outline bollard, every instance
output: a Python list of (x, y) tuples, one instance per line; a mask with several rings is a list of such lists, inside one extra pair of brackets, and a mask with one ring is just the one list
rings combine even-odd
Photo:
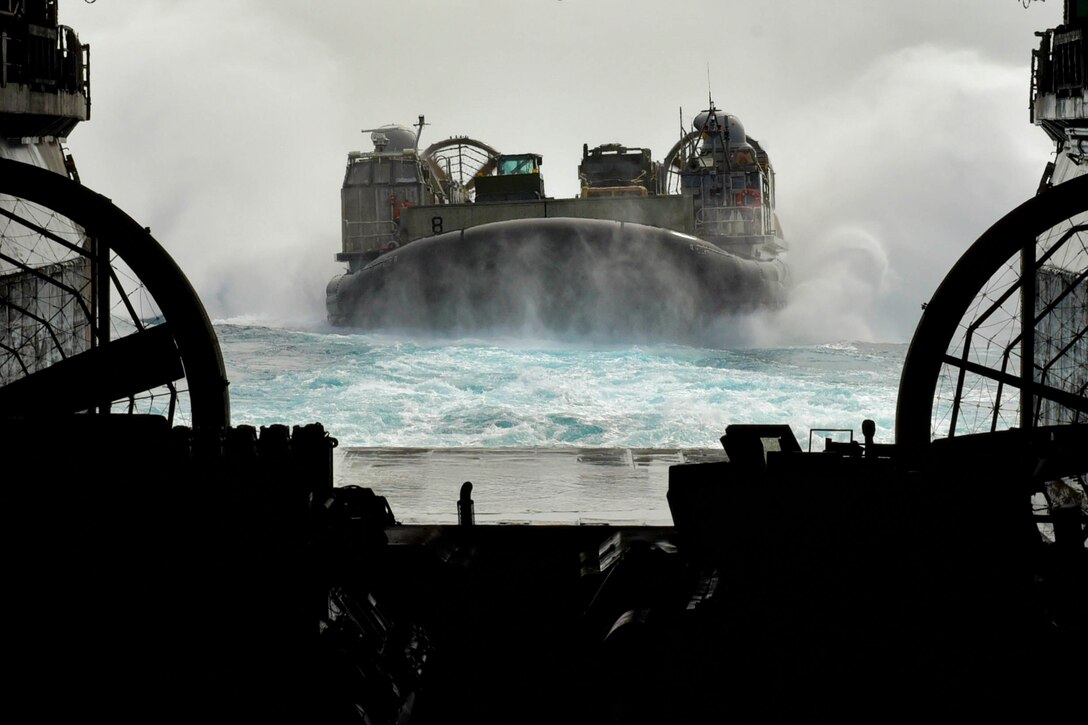
[(474, 526), (474, 504), (471, 497), (472, 485), (471, 481), (467, 481), (462, 484), (459, 499), (457, 503), (458, 525), (463, 526)]

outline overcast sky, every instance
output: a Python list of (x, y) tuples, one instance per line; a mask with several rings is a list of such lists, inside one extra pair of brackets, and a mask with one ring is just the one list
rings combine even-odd
[(659, 160), (680, 136), (681, 108), (685, 124), (706, 105), (708, 93), (767, 148), (777, 174), (779, 215), (790, 244), (797, 304), (759, 326), (758, 344), (789, 344), (837, 340), (908, 341), (928, 296), (964, 249), (998, 218), (1033, 194), (1053, 147), (1028, 116), (1030, 54), (1038, 31), (1060, 23), (1062, 7), (1058, 0), (1022, 6), (1021, 0), (715, 0), (401, 0), (381, 3), (364, 0), (98, 0), (93, 3), (65, 0), (59, 14), (91, 47), (93, 117), (68, 138), (84, 183), (107, 196), (152, 232), (186, 271), (215, 319), (255, 316), (320, 324), (326, 283), (341, 267), (332, 260), (340, 245), (339, 193), (347, 151), (372, 148), (363, 128), (427, 118), (422, 145), (454, 135), (470, 135), (506, 152), (542, 153), (547, 191), (554, 197), (575, 196), (582, 145), (613, 142), (650, 147)]

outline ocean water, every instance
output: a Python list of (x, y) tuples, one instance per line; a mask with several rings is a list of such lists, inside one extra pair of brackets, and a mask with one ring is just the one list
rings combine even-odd
[(907, 345), (842, 342), (768, 349), (709, 349), (671, 345), (601, 345), (530, 339), (418, 338), (317, 327), (289, 327), (233, 321), (215, 324), (229, 377), (233, 425), (321, 424), (338, 443), (334, 456), (336, 483), (366, 485), (387, 497), (401, 522), (456, 521), (455, 503), (461, 482), (473, 480), (477, 514), (482, 521), (669, 523), (665, 493), (669, 465), (721, 457), (719, 439), (728, 424), (789, 423), (803, 448), (808, 448), (811, 433), (818, 449), (827, 429), (849, 429), (859, 438), (862, 419), (876, 421), (878, 442), (891, 442), (899, 377)]

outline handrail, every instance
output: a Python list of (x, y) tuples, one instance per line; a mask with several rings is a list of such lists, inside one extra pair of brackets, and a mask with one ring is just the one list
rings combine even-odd
[(766, 220), (766, 209), (763, 205), (754, 207), (732, 206), (705, 206), (696, 211), (695, 218), (695, 228), (697, 232), (709, 233), (719, 236), (757, 236), (768, 234)]
[(37, 86), (50, 91), (64, 91), (80, 93), (86, 97), (89, 117), (90, 93), (89, 61), (90, 55), (89, 44), (79, 44), (77, 34), (68, 26), (60, 25), (45, 27), (44, 32), (30, 32), (29, 27), (42, 28), (36, 24), (25, 25), (17, 24), (0, 33), (0, 87), (5, 87), (11, 83)]
[[(397, 224), (389, 220), (365, 221), (354, 221), (344, 220), (343, 248), (344, 252), (359, 250), (377, 249), (383, 246), (382, 242), (388, 242), (396, 240)], [(362, 233), (352, 231), (363, 226)], [(376, 244), (367, 244), (368, 240), (377, 240)], [(368, 227), (379, 229), (376, 231), (369, 231)]]
[(1038, 94), (1056, 93), (1061, 94), (1088, 87), (1088, 38), (1080, 28), (1058, 31), (1051, 29), (1037, 34), (1040, 38), (1039, 48), (1032, 52), (1032, 72), (1031, 89), (1033, 106)]

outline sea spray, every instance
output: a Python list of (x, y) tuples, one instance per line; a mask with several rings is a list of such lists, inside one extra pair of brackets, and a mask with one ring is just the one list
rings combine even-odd
[(891, 441), (898, 379), (906, 346), (898, 344), (848, 343), (727, 350), (667, 345), (596, 345), (521, 338), (491, 339), (410, 338), (339, 331), (287, 329), (257, 325), (217, 324), (229, 378), (234, 425), (321, 422), (343, 446), (518, 447), (578, 446), (703, 448), (716, 446), (725, 426), (734, 423), (788, 423), (802, 439), (812, 427), (858, 428), (865, 417), (877, 421), (879, 440)]

